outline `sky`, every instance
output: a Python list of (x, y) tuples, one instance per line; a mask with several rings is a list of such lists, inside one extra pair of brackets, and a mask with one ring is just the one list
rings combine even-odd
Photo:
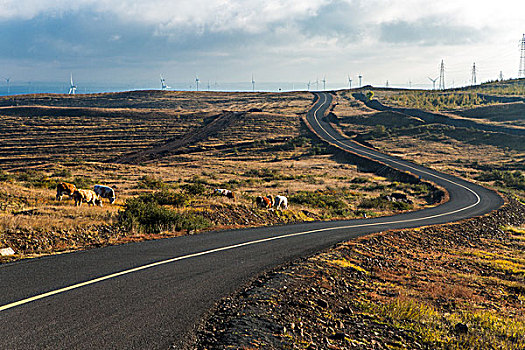
[(295, 89), (307, 88), (305, 83), (326, 80), (327, 88), (345, 88), (351, 78), (353, 88), (359, 84), (358, 75), (362, 75), (362, 83), (383, 86), (388, 82), (390, 86), (432, 88), (431, 78), (438, 78), (441, 59), (445, 66), (446, 87), (469, 85), (475, 62), (477, 83), (498, 78), (501, 70), (505, 79), (518, 77), (520, 57), (520, 44), (525, 28), (525, 0), (478, 1), (462, 0), (249, 0), (0, 0), (0, 77), (11, 77), (11, 83), (32, 81), (68, 82), (72, 73), (79, 88), (83, 84), (127, 85), (141, 87), (158, 87), (160, 73), (170, 86), (192, 88), (198, 75), (202, 87), (210, 83), (218, 88), (241, 82), (250, 90), (252, 74), (257, 86), (263, 86), (265, 82), (292, 82)]

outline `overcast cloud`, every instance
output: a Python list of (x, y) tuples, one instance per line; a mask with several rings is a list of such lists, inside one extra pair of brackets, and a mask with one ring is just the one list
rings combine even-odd
[(501, 69), (506, 76), (516, 76), (519, 62), (519, 41), (525, 28), (522, 16), (525, 11), (525, 1), (503, 1), (487, 5), (479, 1), (353, 0), (261, 0), (250, 1), (228, 0), (81, 0), (73, 1), (51, 0), (0, 0), (0, 76), (11, 76), (19, 80), (59, 80), (73, 72), (79, 81), (99, 81), (144, 82), (156, 85), (158, 74), (162, 72), (168, 81), (191, 82), (197, 73), (201, 79), (230, 82), (249, 80), (254, 73), (258, 81), (308, 81), (325, 76), (328, 82), (345, 84), (347, 73), (354, 77), (362, 73), (367, 83), (383, 85), (387, 79), (393, 84), (429, 84), (427, 76), (436, 74), (441, 59), (445, 60), (449, 80), (462, 84), (467, 81), (473, 61), (479, 68), (479, 80), (495, 79)]

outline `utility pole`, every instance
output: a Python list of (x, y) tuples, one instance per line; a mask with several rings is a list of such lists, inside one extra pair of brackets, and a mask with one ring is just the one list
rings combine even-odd
[(518, 74), (518, 78), (525, 78), (525, 34), (523, 34), (523, 38), (521, 40), (521, 52), (520, 65), (520, 69)]
[(474, 62), (473, 65), (472, 70), (471, 85), (476, 85), (476, 67)]
[(439, 90), (444, 90), (445, 88), (445, 74), (444, 63), (442, 59), (440, 67), (439, 85)]

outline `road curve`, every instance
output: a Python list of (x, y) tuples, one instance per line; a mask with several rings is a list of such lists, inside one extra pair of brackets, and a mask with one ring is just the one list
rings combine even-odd
[(391, 157), (361, 146), (338, 135), (322, 117), (331, 102), (331, 94), (319, 93), (306, 119), (319, 135), (338, 147), (376, 159), (399, 169), (408, 171), (439, 184), (450, 192), (450, 201), (437, 207), (390, 217), (346, 221), (309, 223), (217, 232), (109, 247), (0, 265), (0, 345), (6, 349), (158, 349), (191, 347), (190, 342), (195, 326), (215, 302), (233, 292), (259, 273), (295, 258), (309, 254), (339, 242), (372, 232), (448, 222), (483, 214), (502, 206), (502, 199), (493, 192), (469, 182)]

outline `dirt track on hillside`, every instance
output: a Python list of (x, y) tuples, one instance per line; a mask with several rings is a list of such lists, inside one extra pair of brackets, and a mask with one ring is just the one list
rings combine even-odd
[(188, 132), (181, 137), (173, 138), (162, 144), (158, 145), (146, 150), (142, 150), (138, 152), (128, 154), (114, 160), (111, 162), (133, 164), (143, 163), (164, 157), (174, 153), (178, 150), (204, 140), (211, 136), (215, 135), (220, 131), (224, 130), (245, 114), (241, 112), (232, 112), (228, 111), (217, 115), (207, 116), (210, 121), (201, 127), (193, 129)]

